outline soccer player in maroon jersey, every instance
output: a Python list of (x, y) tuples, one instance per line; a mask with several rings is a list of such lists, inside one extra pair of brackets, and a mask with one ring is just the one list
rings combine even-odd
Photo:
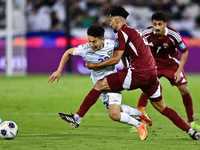
[[(152, 19), (152, 25), (154, 26), (148, 27), (142, 31), (142, 33), (146, 38), (147, 39), (153, 55), (156, 61), (157, 65), (157, 70), (158, 78), (164, 77), (168, 79), (171, 84), (177, 87), (182, 97), (183, 103), (185, 107), (187, 115), (189, 125), (194, 129), (198, 131), (200, 131), (200, 126), (196, 124), (195, 125), (194, 119), (193, 106), (193, 102), (189, 91), (187, 85), (187, 80), (183, 69), (187, 59), (188, 55), (188, 48), (181, 37), (181, 36), (178, 31), (168, 26), (167, 27), (167, 22), (165, 14), (161, 12), (157, 12), (152, 15), (151, 21)], [(143, 93), (142, 93), (138, 102), (138, 108), (141, 107), (146, 107), (148, 100), (148, 96)], [(177, 49), (181, 52), (181, 60), (179, 57)]]
[[(104, 37), (104, 29), (101, 27), (97, 25), (92, 25), (88, 28), (87, 32), (88, 36), (88, 43), (86, 43), (70, 49), (66, 51), (61, 60), (58, 69), (49, 77), (47, 81), (52, 83), (57, 77), (56, 83), (57, 82), (58, 82), (61, 76), (61, 71), (62, 73), (63, 68), (70, 56), (74, 55), (78, 55), (83, 57), (88, 61), (92, 62), (93, 63), (97, 63), (102, 61), (108, 58), (113, 55), (114, 46), (115, 42), (114, 40), (106, 39), (102, 38)], [(119, 121), (119, 122), (128, 124), (129, 125), (136, 127), (141, 139), (143, 140), (147, 137), (148, 133), (146, 130), (146, 125), (143, 123), (130, 116), (138, 116), (144, 120), (148, 126), (151, 126), (151, 120), (145, 112), (145, 114), (140, 110), (132, 108), (129, 106), (125, 105), (121, 105), (121, 91), (113, 92), (106, 91), (102, 93), (100, 97), (103, 103), (106, 107), (107, 109), (111, 110), (113, 109), (109, 109), (109, 104), (113, 104), (121, 106), (120, 111), (121, 116), (122, 116)], [(109, 75), (109, 74), (114, 73), (117, 71), (114, 66), (106, 66), (108, 67), (104, 67), (93, 70), (91, 70), (91, 77), (93, 81), (94, 84), (98, 81), (104, 78)], [(75, 128), (76, 128), (80, 125), (82, 117), (81, 116), (80, 118), (81, 114), (80, 111), (78, 116), (78, 114), (70, 115), (62, 113), (58, 113), (58, 115), (62, 120), (66, 121)], [(124, 67), (122, 68), (127, 68), (127, 60), (126, 62), (125, 58), (123, 63)], [(71, 123), (72, 119), (69, 118), (75, 118), (76, 122)]]
[[(85, 98), (76, 114), (82, 117), (86, 114), (89, 109), (97, 100), (102, 92), (103, 91), (110, 91), (133, 90), (139, 88), (147, 95), (155, 109), (156, 109), (163, 115), (167, 117), (178, 127), (184, 131), (186, 131), (192, 139), (197, 140), (200, 138), (200, 133), (199, 133), (191, 128), (174, 110), (166, 106), (162, 98), (161, 91), (161, 87), (159, 82), (157, 78), (157, 72), (154, 58), (153, 57), (149, 45), (144, 36), (133, 28), (130, 28), (126, 23), (126, 18), (129, 14), (123, 7), (119, 6), (114, 6), (109, 14), (110, 16), (110, 25), (114, 30), (116, 34), (114, 53), (111, 57), (107, 59), (102, 62), (96, 64), (92, 64), (86, 61), (86, 67), (90, 69), (95, 69), (101, 67), (111, 66), (117, 64), (120, 60), (122, 58), (126, 57), (130, 63), (130, 67), (124, 70), (121, 70), (116, 73), (109, 75), (105, 78), (97, 82), (92, 89)], [(112, 119), (116, 121), (124, 122), (128, 122), (129, 118), (125, 116), (121, 116), (120, 109), (120, 105), (110, 104), (109, 107), (109, 114)], [(65, 119), (71, 124), (77, 124), (76, 119), (72, 114), (72, 116), (68, 115)], [(147, 135), (140, 136), (141, 140), (146, 139)]]

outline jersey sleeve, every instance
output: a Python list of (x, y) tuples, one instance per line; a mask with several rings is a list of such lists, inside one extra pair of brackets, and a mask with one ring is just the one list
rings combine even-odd
[(114, 49), (114, 51), (123, 50), (124, 51), (125, 50), (125, 46), (126, 42), (123, 36), (123, 34), (120, 30), (116, 35)]
[(143, 29), (141, 32), (145, 37), (146, 31), (147, 29)]
[(86, 48), (87, 49), (90, 47), (88, 43), (87, 43), (80, 45), (75, 48), (73, 52), (74, 57), (75, 55), (84, 57), (86, 52)]
[(181, 42), (177, 44), (177, 48), (182, 52), (184, 52), (188, 50), (188, 48), (183, 40)]
[(148, 27), (140, 32), (146, 37), (144, 38), (147, 38), (152, 34), (154, 30), (152, 26), (151, 26), (149, 27)]
[(180, 34), (177, 32), (177, 34), (175, 34), (175, 40), (176, 48), (182, 52), (184, 52), (188, 50), (188, 48), (184, 41), (183, 40)]

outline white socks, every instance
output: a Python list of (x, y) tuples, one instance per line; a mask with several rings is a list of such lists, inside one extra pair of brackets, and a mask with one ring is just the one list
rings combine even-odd
[(122, 110), (123, 108), (123, 113), (126, 113), (131, 116), (139, 116), (137, 117), (141, 116), (141, 114), (139, 110), (137, 109), (135, 109), (127, 105), (121, 105)]
[(83, 117), (80, 117), (77, 113), (76, 115), (75, 113), (74, 118), (76, 122), (81, 122), (81, 121)]
[(135, 126), (136, 128), (140, 126), (141, 123), (137, 120), (133, 118), (129, 115), (126, 113), (122, 113), (124, 112), (120, 113), (121, 115), (120, 122), (121, 122), (131, 125)]
[(194, 120), (193, 122), (189, 122), (190, 127), (194, 122), (195, 124)]
[[(121, 105), (121, 107), (123, 111), (122, 113), (121, 111), (121, 115), (120, 122), (121, 122), (131, 125), (133, 125), (137, 127), (140, 125), (140, 122), (130, 116), (139, 116), (137, 117), (141, 116), (141, 114), (139, 110), (137, 109), (135, 109), (127, 105)], [(81, 117), (77, 114), (75, 114), (74, 117), (76, 122), (81, 122), (81, 121), (83, 117)]]

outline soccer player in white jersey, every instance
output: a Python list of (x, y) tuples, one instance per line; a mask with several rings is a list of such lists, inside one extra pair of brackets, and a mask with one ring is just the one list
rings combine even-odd
[[(89, 62), (94, 63), (98, 63), (103, 61), (113, 55), (113, 51), (115, 42), (112, 40), (108, 39), (104, 39), (104, 29), (101, 27), (96, 25), (92, 25), (88, 28), (87, 32), (88, 36), (88, 43), (86, 43), (70, 49), (65, 52), (60, 62), (58, 69), (48, 78), (48, 82), (52, 82), (57, 78), (57, 83), (59, 80), (64, 66), (71, 55), (78, 55), (83, 57)], [(151, 125), (151, 119), (145, 114), (137, 109), (132, 108), (129, 106), (125, 105), (121, 105), (121, 101), (121, 91), (117, 92), (103, 92), (100, 96), (101, 99), (104, 105), (108, 108), (109, 104), (118, 104), (122, 106), (121, 107), (120, 110), (122, 113), (125, 113), (130, 116), (138, 116), (144, 120), (150, 127)], [(116, 70), (115, 66), (108, 66), (103, 68), (93, 69), (91, 71), (91, 77), (93, 81), (94, 84), (98, 81), (105, 78), (107, 76), (111, 74), (116, 72)], [(78, 116), (78, 114), (73, 115), (69, 115), (61, 113), (57, 114), (65, 121), (66, 121), (71, 125), (76, 128), (78, 127), (81, 121), (82, 117)], [(128, 124), (134, 126), (139, 130), (145, 130), (146, 136), (147, 136), (146, 126), (145, 126), (134, 118), (130, 117), (130, 120)], [(68, 116), (72, 117), (77, 118), (79, 119), (75, 125), (70, 123), (66, 118), (68, 118)], [(126, 60), (122, 59), (125, 68), (127, 67)], [(114, 120), (112, 114), (109, 114), (112, 119)], [(141, 132), (139, 133), (143, 133), (145, 132)]]

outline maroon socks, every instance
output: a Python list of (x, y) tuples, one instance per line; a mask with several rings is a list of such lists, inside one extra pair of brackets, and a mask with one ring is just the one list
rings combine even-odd
[(189, 123), (194, 121), (193, 112), (193, 104), (192, 99), (190, 95), (190, 93), (182, 96), (183, 102), (184, 105), (186, 110), (188, 120), (188, 124)]
[(191, 127), (176, 113), (173, 109), (166, 107), (161, 114), (167, 117), (178, 127), (184, 131), (188, 132)]
[(100, 91), (98, 91), (93, 88), (88, 94), (85, 98), (76, 114), (77, 114), (81, 117), (83, 117), (87, 112), (93, 104), (95, 104), (99, 97), (102, 92)]

